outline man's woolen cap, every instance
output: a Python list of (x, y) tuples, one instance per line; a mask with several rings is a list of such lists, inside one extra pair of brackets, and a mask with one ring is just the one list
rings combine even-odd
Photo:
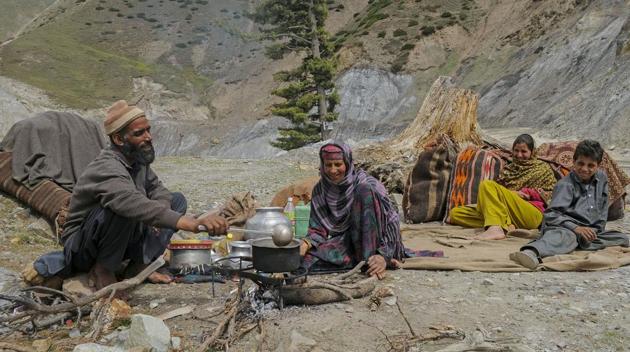
[(108, 136), (121, 130), (136, 119), (145, 115), (144, 111), (135, 106), (129, 106), (125, 100), (120, 100), (116, 102), (108, 109), (106, 118), (104, 122), (104, 127), (105, 131)]

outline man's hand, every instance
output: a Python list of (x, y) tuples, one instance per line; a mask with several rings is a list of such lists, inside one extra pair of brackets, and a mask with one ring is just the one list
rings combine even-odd
[(588, 241), (592, 241), (596, 239), (597, 235), (594, 229), (589, 227), (579, 226), (574, 229), (574, 232), (583, 238)]
[(198, 218), (199, 224), (205, 227), (208, 233), (214, 235), (222, 235), (227, 232), (228, 224), (225, 218), (218, 215), (209, 215), (202, 218)]
[(371, 276), (376, 275), (379, 280), (383, 279), (385, 276), (386, 262), (383, 256), (376, 254), (369, 257), (367, 262), (368, 266), (367, 274)]
[(177, 229), (182, 230), (189, 231), (195, 233), (202, 231), (206, 231), (210, 234), (215, 235), (221, 235), (226, 233), (228, 226), (227, 222), (224, 218), (217, 215), (209, 215), (202, 218), (196, 218), (189, 216), (181, 216), (177, 223)]

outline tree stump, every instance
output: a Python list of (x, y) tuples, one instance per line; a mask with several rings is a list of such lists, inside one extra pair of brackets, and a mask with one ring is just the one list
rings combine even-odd
[(357, 164), (384, 184), (388, 191), (394, 193), (403, 193), (403, 188), (407, 174), (415, 162), (419, 153), (424, 150), (425, 145), (439, 135), (448, 136), (458, 148), (470, 144), (482, 145), (483, 140), (478, 130), (477, 121), (477, 109), (479, 97), (475, 92), (465, 89), (457, 88), (450, 77), (440, 76), (433, 84), (426, 97), (413, 122), (402, 132), (397, 136), (389, 140), (357, 150)]

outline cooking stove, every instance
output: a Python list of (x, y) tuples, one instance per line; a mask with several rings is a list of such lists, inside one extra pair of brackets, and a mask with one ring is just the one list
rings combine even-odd
[[(243, 298), (243, 287), (245, 278), (255, 283), (258, 287), (256, 294), (260, 299), (270, 299), (276, 303), (279, 309), (283, 309), (284, 305), (282, 294), (282, 290), (284, 286), (305, 282), (308, 275), (308, 269), (300, 268), (292, 272), (270, 273), (262, 272), (254, 269), (250, 257), (239, 257), (235, 265), (235, 258), (224, 258), (217, 260), (214, 264), (210, 266), (212, 275), (222, 275), (226, 277), (238, 277), (238, 294)], [(215, 298), (215, 280), (212, 280), (212, 294)]]

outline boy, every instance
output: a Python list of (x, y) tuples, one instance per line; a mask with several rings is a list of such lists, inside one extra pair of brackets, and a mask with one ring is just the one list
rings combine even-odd
[(568, 254), (576, 249), (585, 250), (597, 250), (611, 246), (621, 246), (628, 247), (629, 239), (627, 235), (619, 232), (605, 230), (608, 211), (608, 180), (606, 174), (599, 169), (604, 152), (598, 141), (584, 140), (577, 145), (573, 158), (574, 164), (572, 171), (556, 184), (549, 207), (545, 212), (541, 232), (541, 237), (521, 248), (520, 252), (511, 253), (510, 259), (530, 269), (534, 269), (540, 264), (540, 258), (561, 254)]

